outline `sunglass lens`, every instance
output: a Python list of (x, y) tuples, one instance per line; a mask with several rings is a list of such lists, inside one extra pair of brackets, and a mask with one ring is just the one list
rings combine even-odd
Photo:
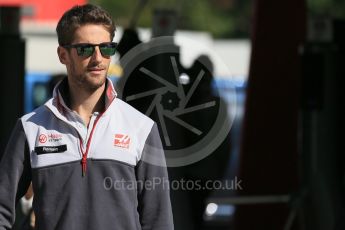
[(79, 56), (82, 56), (87, 57), (92, 55), (94, 51), (94, 47), (92, 46), (80, 46), (82, 47), (77, 47), (77, 52)]
[(100, 50), (103, 56), (111, 56), (115, 54), (116, 50), (116, 46), (113, 44), (105, 44), (100, 46)]

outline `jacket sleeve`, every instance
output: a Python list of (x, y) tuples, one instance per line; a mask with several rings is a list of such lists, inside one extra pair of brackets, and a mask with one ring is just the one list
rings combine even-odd
[(15, 206), (18, 200), (24, 195), (28, 188), (31, 180), (31, 171), (28, 148), (25, 134), (23, 128), (22, 122), (19, 120), (16, 125), (13, 131), (4, 153), (1, 160), (0, 165), (0, 230), (11, 229), (14, 223), (15, 219)]
[(144, 146), (141, 159), (136, 167), (136, 172), (138, 187), (138, 211), (139, 213), (141, 226), (143, 230), (174, 230), (169, 191), (169, 184), (167, 170), (165, 162), (165, 158), (161, 142), (156, 124), (154, 124)]

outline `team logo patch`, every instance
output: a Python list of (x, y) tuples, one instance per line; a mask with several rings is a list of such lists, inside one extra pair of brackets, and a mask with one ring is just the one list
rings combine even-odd
[(45, 143), (47, 140), (47, 136), (45, 134), (41, 134), (40, 136), (39, 134), (39, 142), (41, 143)]
[(46, 134), (40, 134), (38, 138), (39, 142), (42, 144), (47, 143), (45, 142), (53, 143), (57, 142), (62, 141), (62, 134), (56, 133), (50, 133)]
[(123, 148), (127, 148), (128, 150), (130, 143), (131, 139), (130, 138), (128, 135), (120, 134), (115, 134), (114, 145), (115, 146)]

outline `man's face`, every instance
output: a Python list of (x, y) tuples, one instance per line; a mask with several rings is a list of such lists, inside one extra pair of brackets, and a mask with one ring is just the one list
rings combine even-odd
[[(107, 73), (111, 60), (109, 56), (104, 57), (102, 56), (98, 46), (96, 46), (93, 54), (89, 57), (78, 56), (77, 51), (75, 48), (66, 49), (61, 47), (58, 48), (58, 53), (61, 63), (66, 65), (69, 80), (69, 84), (74, 88), (84, 89), (91, 92), (94, 91), (100, 87), (103, 86), (106, 80)], [(98, 44), (106, 42), (110, 42), (110, 34), (102, 25), (88, 24), (82, 26), (76, 30), (74, 34), (74, 38), (71, 44), (87, 43), (94, 44)]]

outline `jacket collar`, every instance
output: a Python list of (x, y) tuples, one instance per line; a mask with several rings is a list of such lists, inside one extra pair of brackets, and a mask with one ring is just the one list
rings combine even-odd
[[(66, 111), (71, 112), (71, 109), (69, 108), (70, 102), (68, 90), (68, 81), (66, 77), (65, 79), (61, 80), (55, 87), (53, 91), (53, 105), (55, 105), (57, 109), (61, 114), (65, 114)], [(115, 99), (117, 96), (117, 94), (113, 85), (112, 81), (108, 78), (106, 79), (105, 100), (105, 110), (107, 110), (111, 104)]]

